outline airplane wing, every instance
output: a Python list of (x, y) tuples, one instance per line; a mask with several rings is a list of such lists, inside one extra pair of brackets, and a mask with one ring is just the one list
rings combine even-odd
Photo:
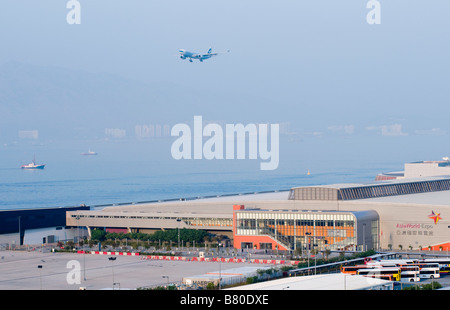
[(221, 54), (228, 53), (231, 51), (229, 50), (228, 50), (224, 52), (216, 52), (212, 54)]
[(207, 52), (209, 53), (203, 54), (197, 54), (197, 56), (204, 57), (208, 57), (215, 56), (221, 54), (228, 53), (231, 51), (229, 50), (225, 51), (227, 52), (216, 52), (212, 53), (211, 50), (211, 49)]

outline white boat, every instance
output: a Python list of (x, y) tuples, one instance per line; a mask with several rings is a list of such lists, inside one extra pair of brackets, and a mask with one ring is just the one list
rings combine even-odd
[(46, 164), (37, 164), (35, 163), (35, 159), (33, 159), (33, 160), (30, 164), (24, 165), (21, 166), (22, 169), (44, 169), (45, 165)]
[(80, 154), (82, 155), (97, 155), (97, 153), (90, 150), (88, 152), (84, 152)]

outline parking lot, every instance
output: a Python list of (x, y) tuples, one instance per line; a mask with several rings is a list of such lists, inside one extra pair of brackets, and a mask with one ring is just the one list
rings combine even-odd
[[(150, 287), (172, 283), (181, 283), (183, 276), (192, 276), (214, 271), (230, 269), (242, 266), (248, 266), (250, 263), (232, 263), (147, 260), (139, 256), (103, 255), (68, 253), (45, 253), (34, 251), (0, 251), (0, 290), (78, 290), (82, 287), (88, 290), (133, 289), (143, 287)], [(112, 256), (116, 260), (109, 260)]]
[[(232, 269), (256, 264), (245, 263), (173, 261), (169, 260), (150, 260), (139, 256), (105, 255), (69, 253), (60, 253), (33, 251), (0, 251), (0, 290), (78, 290), (82, 288), (89, 290), (124, 290), (162, 286), (172, 283), (181, 283), (183, 277), (188, 277), (221, 270)], [(434, 280), (446, 287), (450, 287), (450, 276), (446, 276)], [(424, 280), (419, 283), (430, 283), (432, 280)], [(257, 264), (262, 267), (271, 265)]]

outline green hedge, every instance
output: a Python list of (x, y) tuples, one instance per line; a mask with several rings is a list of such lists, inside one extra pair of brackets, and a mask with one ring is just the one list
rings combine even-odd
[[(168, 241), (177, 242), (178, 240), (178, 229), (167, 230), (163, 231), (157, 231), (151, 234), (139, 233), (108, 233), (105, 231), (100, 229), (96, 229), (91, 232), (91, 239), (96, 241), (115, 240), (115, 239), (122, 240), (126, 239), (129, 240), (135, 240), (155, 242), (170, 242)], [(179, 230), (180, 240), (187, 242), (195, 242), (199, 243), (204, 242), (205, 237), (209, 234), (204, 230), (188, 229), (184, 228)]]

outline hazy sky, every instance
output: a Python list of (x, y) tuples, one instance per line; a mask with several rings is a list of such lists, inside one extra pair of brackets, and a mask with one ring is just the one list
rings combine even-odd
[[(385, 104), (389, 100), (391, 104), (407, 108), (407, 101), (431, 99), (444, 101), (443, 80), (448, 79), (449, 53), (448, 31), (450, 23), (447, 14), (450, 3), (444, 0), (424, 1), (381, 1), (382, 21), (380, 25), (370, 25), (366, 23), (367, 1), (203, 1), (159, 1), (137, 0), (127, 1), (81, 0), (81, 25), (67, 25), (66, 20), (66, 0), (33, 2), (18, 0), (4, 2), (0, 14), (0, 36), (3, 47), (0, 51), (0, 64), (12, 60), (33, 64), (56, 66), (93, 72), (107, 72), (146, 82), (159, 81), (184, 84), (198, 88), (207, 87), (214, 90), (243, 92), (262, 98), (267, 95), (275, 102), (283, 102), (283, 106), (295, 108), (301, 105), (320, 104), (326, 107), (347, 106), (358, 109), (363, 106), (373, 112), (375, 103)], [(176, 55), (179, 47), (197, 51), (205, 51), (210, 47), (219, 51), (231, 49), (231, 53), (202, 64), (183, 63)]]
[[(81, 25), (69, 25), (66, 21), (66, 0), (47, 0), (37, 1), (16, 0), (2, 2), (0, 13), (0, 66), (12, 61), (45, 67), (56, 67), (93, 73), (107, 73), (159, 87), (170, 91), (171, 87), (191, 90), (208, 110), (194, 109), (189, 101), (174, 121), (189, 119), (201, 113), (205, 119), (257, 122), (290, 122), (292, 130), (315, 136), (327, 134), (397, 137), (398, 141), (389, 141), (388, 146), (397, 146), (404, 141), (412, 149), (416, 144), (411, 136), (438, 136), (442, 145), (448, 144), (449, 60), (450, 1), (444, 0), (417, 1), (399, 0), (381, 0), (381, 25), (369, 25), (366, 21), (368, 0), (279, 0), (273, 1), (235, 0), (219, 1), (203, 0), (181, 1), (123, 0), (81, 0)], [(176, 53), (181, 48), (205, 53), (210, 46), (216, 51), (232, 51), (203, 63), (182, 61)], [(209, 94), (227, 94), (227, 102), (216, 103)], [(435, 151), (446, 151), (440, 147), (425, 155), (446, 156)], [(179, 101), (184, 101), (181, 91)]]

